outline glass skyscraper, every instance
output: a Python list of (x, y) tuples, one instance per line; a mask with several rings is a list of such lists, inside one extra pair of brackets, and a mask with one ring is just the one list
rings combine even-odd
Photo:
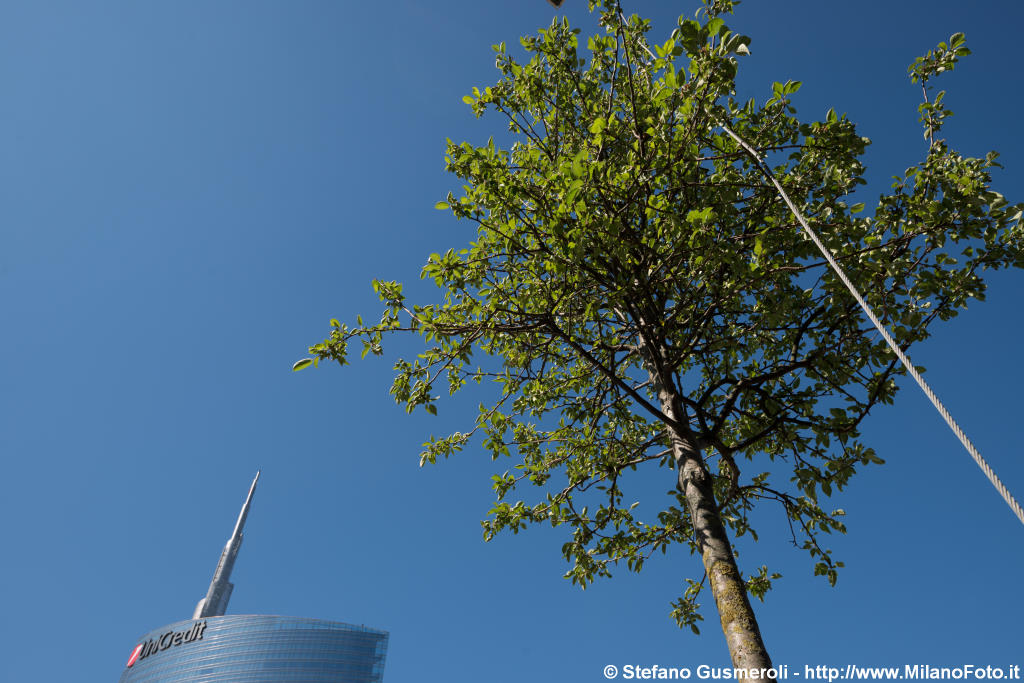
[(388, 638), (387, 631), (326, 620), (262, 615), (224, 615), (233, 587), (229, 580), (242, 539), (242, 531), (259, 477), (257, 473), (232, 534), (223, 551), (208, 592), (195, 609), (192, 619), (169, 624), (142, 636), (130, 655), (119, 683), (241, 683), (245, 682), (318, 683), (378, 683), (382, 681)]
[(379, 683), (382, 679), (388, 636), (386, 632), (361, 626), (313, 619), (257, 615), (230, 615), (178, 622), (158, 629), (142, 637), (120, 679), (120, 683), (167, 683), (286, 682)]

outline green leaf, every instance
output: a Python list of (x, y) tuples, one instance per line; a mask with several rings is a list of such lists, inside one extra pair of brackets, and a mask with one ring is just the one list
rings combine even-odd
[(450, 205), (445, 201), (440, 201), (435, 204), (435, 209), (440, 210), (445, 210), (450, 208)]
[(571, 171), (573, 176), (580, 179), (584, 174), (583, 158), (586, 154), (586, 150), (582, 150), (572, 159)]
[(304, 358), (295, 362), (292, 367), (292, 371), (298, 371), (303, 369), (314, 363), (313, 358)]
[(691, 223), (700, 224), (709, 222), (712, 218), (715, 210), (711, 207), (706, 207), (700, 210), (692, 209), (687, 213), (686, 220)]

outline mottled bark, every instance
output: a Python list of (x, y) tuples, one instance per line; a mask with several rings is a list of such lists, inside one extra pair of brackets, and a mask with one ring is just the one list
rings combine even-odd
[[(771, 667), (771, 660), (767, 652), (729, 541), (713, 491), (713, 480), (704, 463), (700, 447), (693, 434), (682, 428), (669, 428), (671, 447), (677, 466), (679, 489), (685, 496), (694, 529), (695, 536), (717, 608), (734, 667), (741, 669), (765, 669)], [(662, 390), (659, 395), (664, 413), (681, 425), (687, 424), (679, 397)]]

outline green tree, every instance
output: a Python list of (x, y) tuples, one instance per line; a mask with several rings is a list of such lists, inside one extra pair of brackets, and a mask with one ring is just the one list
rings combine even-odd
[[(471, 381), (496, 387), (494, 400), (481, 406), (471, 430), (427, 441), (420, 464), (452, 455), (477, 439), (494, 459), (512, 458), (515, 467), (492, 479), (497, 499), (484, 524), (485, 538), (541, 522), (571, 531), (563, 547), (570, 579), (584, 587), (619, 564), (638, 572), (651, 555), (678, 542), (700, 556), (704, 571), (672, 605), (677, 622), (698, 632), (700, 594), (708, 584), (736, 667), (771, 666), (747, 593), (762, 599), (776, 575), (763, 566), (741, 574), (729, 536), (755, 535), (753, 509), (764, 500), (781, 509), (818, 573), (834, 584), (839, 563), (822, 544), (822, 534), (845, 531), (841, 510), (824, 507), (824, 499), (846, 486), (857, 467), (882, 462), (859, 438), (859, 426), (874, 405), (892, 403), (900, 368), (749, 155), (723, 129), (723, 124), (756, 148), (904, 348), (927, 337), (934, 322), (952, 318), (973, 298), (983, 298), (985, 269), (1022, 265), (1020, 208), (988, 188), (996, 155), (965, 159), (938, 137), (947, 111), (929, 81), (968, 52), (959, 33), (911, 66), (911, 78), (924, 86), (925, 158), (898, 178), (870, 216), (846, 201), (863, 180), (860, 156), (868, 142), (845, 117), (829, 111), (824, 121), (800, 122), (791, 100), (800, 83), (776, 83), (764, 102), (734, 100), (738, 58), (748, 53), (749, 38), (726, 27), (731, 1), (707, 0), (695, 20), (682, 18), (666, 43), (648, 43), (649, 22), (624, 15), (615, 0), (590, 0), (604, 27), (581, 55), (577, 31), (562, 19), (521, 42), (530, 60), (518, 62), (502, 44), (495, 47), (501, 80), (465, 99), (477, 116), (493, 111), (506, 122), (514, 140), (510, 147), (448, 143), (446, 168), (465, 182), (463, 193), (437, 205), (476, 225), (476, 239), (464, 250), (431, 255), (421, 275), (440, 287), (441, 299), (424, 305), (407, 304), (399, 282), (373, 282), (385, 307), (379, 323), (348, 326), (334, 320), (330, 334), (297, 368), (325, 359), (346, 364), (350, 341), (361, 340), (363, 353), (381, 354), (384, 336), (408, 331), (422, 336), (427, 347), (415, 360), (398, 360), (391, 394), (408, 409), (436, 410), (438, 383), (454, 394)], [(658, 500), (633, 495), (662, 470), (672, 491)]]

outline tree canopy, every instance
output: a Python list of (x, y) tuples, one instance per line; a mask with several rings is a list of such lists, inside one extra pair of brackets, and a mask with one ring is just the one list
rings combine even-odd
[[(751, 39), (726, 27), (731, 1), (706, 0), (696, 19), (682, 18), (665, 42), (651, 41), (648, 21), (624, 14), (614, 0), (590, 0), (604, 31), (580, 44), (579, 31), (562, 18), (522, 42), (526, 60), (496, 44), (497, 82), (464, 98), (477, 116), (493, 115), (508, 124), (512, 145), (448, 143), (445, 164), (465, 185), (437, 205), (476, 227), (468, 247), (430, 256), (422, 274), (441, 290), (438, 302), (409, 304), (399, 282), (373, 282), (385, 306), (379, 322), (345, 325), (333, 319), (329, 338), (310, 348), (313, 359), (347, 363), (350, 342), (361, 341), (362, 353), (382, 354), (385, 336), (403, 332), (421, 335), (426, 347), (417, 358), (397, 361), (391, 393), (400, 405), (435, 412), (440, 386), (455, 394), (469, 382), (496, 387), (467, 430), (427, 441), (420, 461), (432, 463), (478, 443), (496, 460), (512, 460), (509, 470), (492, 478), (496, 501), (483, 525), (486, 538), (538, 522), (566, 528), (567, 577), (584, 587), (619, 564), (638, 572), (653, 554), (681, 543), (704, 562), (672, 607), (679, 625), (699, 631), (699, 596), (709, 584), (736, 665), (770, 665), (746, 593), (762, 598), (777, 575), (764, 566), (738, 571), (728, 535), (757, 537), (758, 519), (781, 512), (818, 573), (834, 584), (841, 564), (823, 543), (822, 534), (845, 531), (843, 511), (826, 504), (860, 467), (883, 462), (860, 437), (860, 426), (874, 406), (893, 402), (901, 368), (749, 155), (721, 127), (726, 125), (757, 150), (904, 349), (930, 336), (934, 323), (951, 319), (972, 300), (985, 297), (985, 270), (1024, 265), (1019, 205), (1011, 205), (990, 187), (996, 153), (973, 159), (957, 153), (940, 135), (949, 112), (931, 82), (969, 52), (960, 33), (911, 65), (910, 76), (923, 87), (924, 160), (899, 175), (870, 211), (852, 196), (864, 182), (861, 156), (869, 142), (845, 116), (830, 110), (822, 121), (798, 120), (793, 101), (800, 82), (775, 83), (764, 101), (737, 101), (734, 77)], [(658, 499), (648, 493), (659, 480), (672, 489)]]

